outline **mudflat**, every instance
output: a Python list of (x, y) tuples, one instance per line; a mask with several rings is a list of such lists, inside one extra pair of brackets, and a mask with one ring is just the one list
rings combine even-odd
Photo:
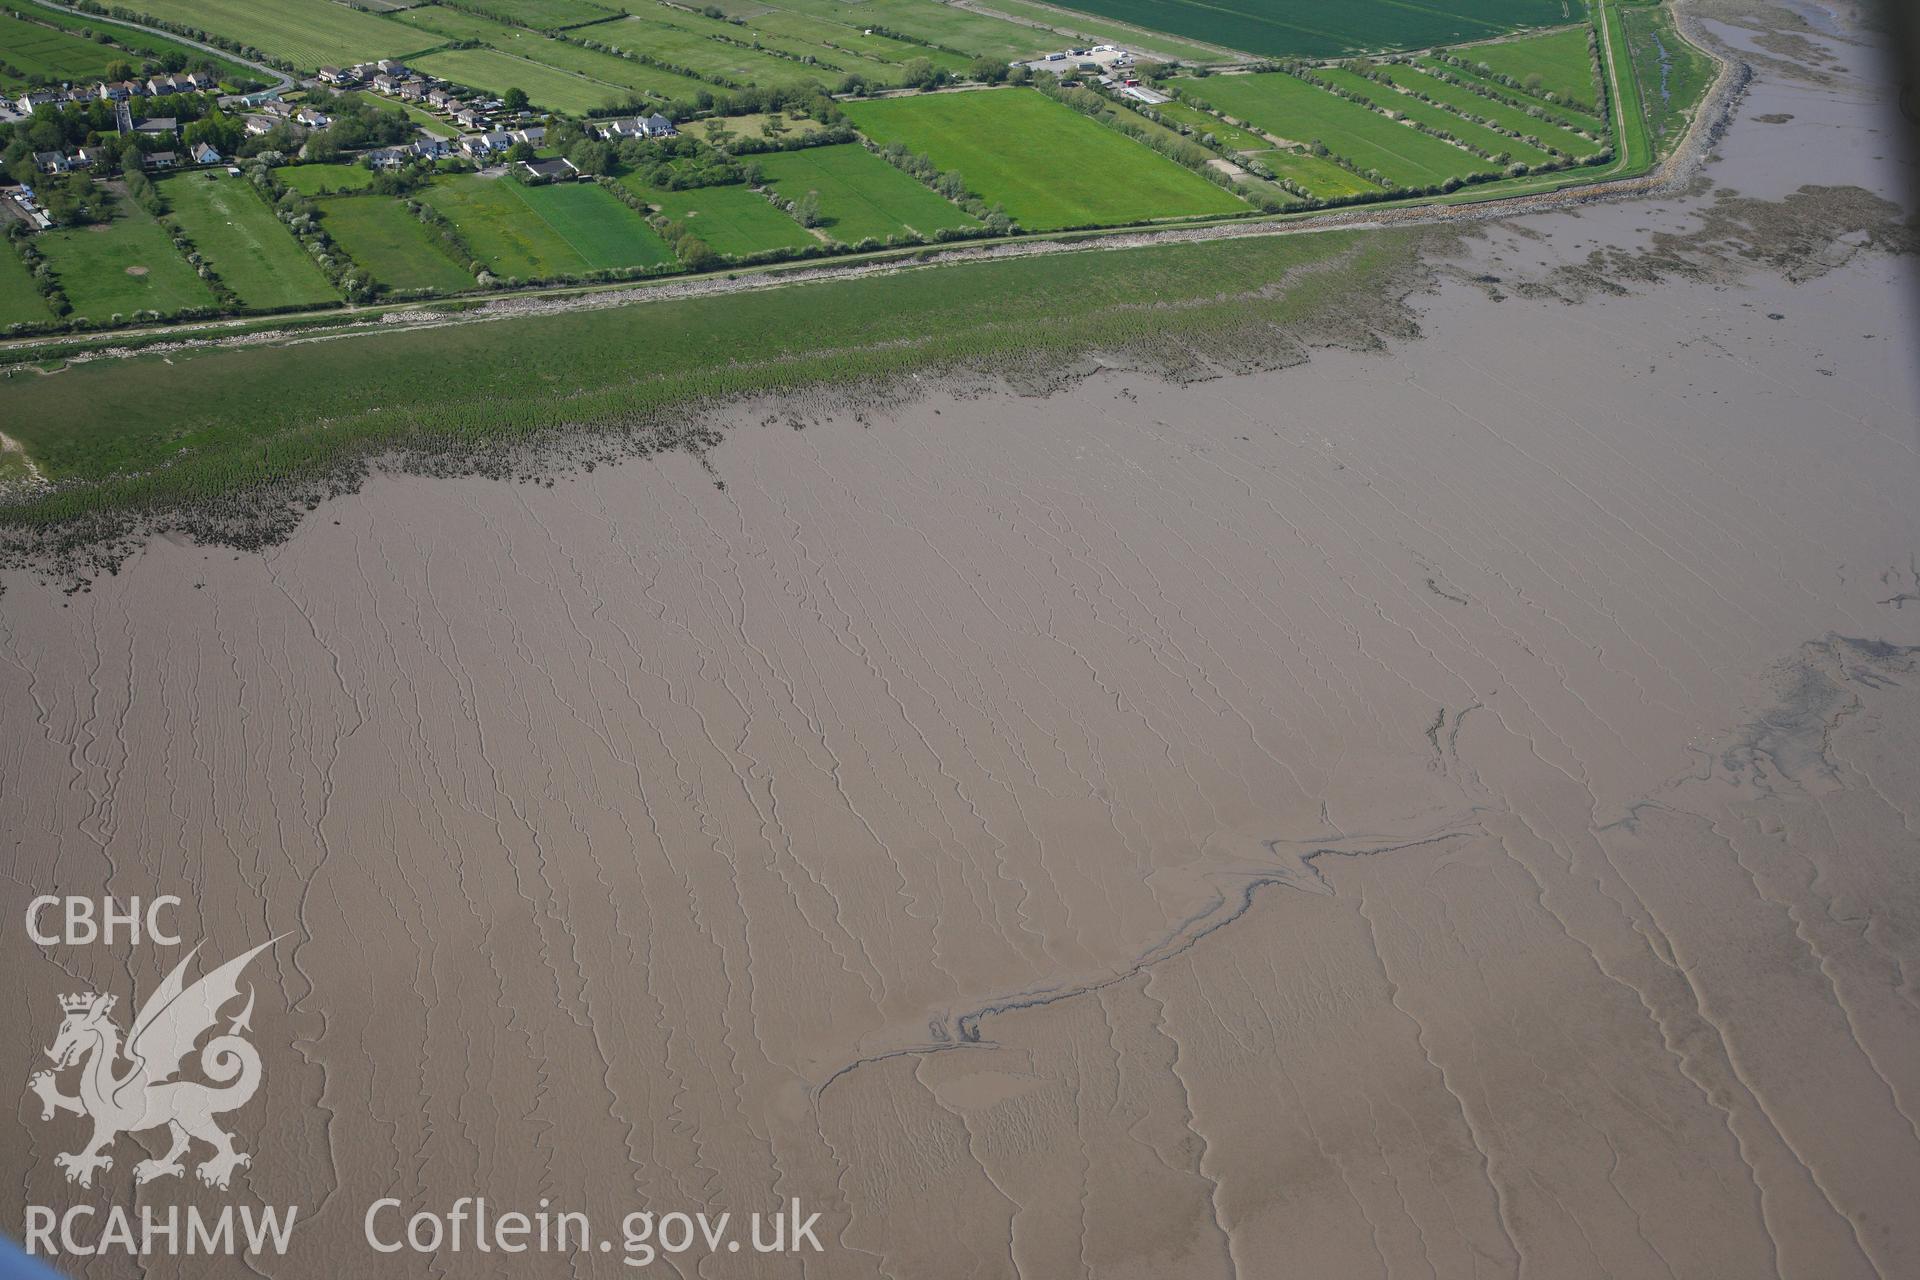
[[(82, 593), (16, 570), (0, 596), (0, 831), (9, 855), (0, 918), (18, 922), (35, 893), (183, 897), (180, 933), (225, 957), (286, 934), (254, 972), (265, 1085), (231, 1127), (254, 1157), (225, 1196), (173, 1182), (134, 1187), (132, 1150), (83, 1192), (55, 1166), (81, 1122), (42, 1123), (33, 1097), (0, 1154), (10, 1228), (26, 1203), (239, 1201), (302, 1207), (286, 1257), (147, 1262), (149, 1275), (532, 1275), (525, 1257), (370, 1252), (364, 1215), (382, 1197), (438, 1211), (469, 1195), (505, 1210), (764, 1212), (795, 1199), (820, 1215), (821, 1253), (657, 1259), (656, 1270), (710, 1276), (1892, 1276), (1920, 1274), (1920, 969), (1919, 369), (1914, 258), (1888, 250), (1903, 198), (1881, 91), (1868, 79), (1761, 73), (1701, 182), (1685, 193), (1488, 224), (1411, 301), (1420, 333), (1270, 371), (1176, 383), (1111, 369), (1042, 398), (934, 387), (883, 412), (813, 413), (794, 430), (780, 405), (743, 405), (708, 468), (676, 454), (519, 483), (380, 474), (259, 554), (158, 539)], [(8, 924), (0, 1065), (24, 1080), (74, 988), (149, 990), (179, 952), (62, 948), (50, 964)], [(553, 1274), (630, 1275), (619, 1249), (543, 1260)]]

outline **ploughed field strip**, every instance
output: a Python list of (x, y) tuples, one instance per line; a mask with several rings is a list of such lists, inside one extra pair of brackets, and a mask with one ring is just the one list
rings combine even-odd
[(767, 155), (756, 160), (767, 184), (787, 200), (800, 201), (811, 193), (818, 197), (821, 219), (817, 228), (832, 238), (851, 245), (869, 238), (883, 240), (907, 230), (928, 238), (940, 230), (978, 226), (978, 221), (965, 211), (856, 143), (849, 143)]
[(1452, 0), (1446, 5), (1410, 4), (1400, 0), (1073, 0), (1067, 7), (1233, 49), (1269, 56), (1334, 57), (1362, 51), (1427, 47), (1495, 37), (1518, 28), (1562, 23), (1579, 14), (1576, 0)]
[(848, 115), (862, 132), (881, 145), (899, 142), (912, 152), (927, 155), (940, 170), (961, 173), (968, 188), (990, 205), (998, 204), (1025, 229), (1037, 230), (1245, 212), (1246, 204), (1188, 169), (1030, 89), (999, 89), (846, 103)]
[(741, 183), (676, 190), (649, 187), (634, 174), (621, 180), (635, 194), (671, 222), (679, 222), (716, 253), (742, 257), (782, 249), (801, 249), (817, 242), (813, 235), (787, 214), (774, 206), (765, 196)]

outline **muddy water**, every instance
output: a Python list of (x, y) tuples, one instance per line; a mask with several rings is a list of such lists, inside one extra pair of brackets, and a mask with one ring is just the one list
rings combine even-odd
[[(797, 1196), (825, 1227), (808, 1276), (1905, 1275), (1920, 1269), (1909, 1207), (1920, 1182), (1920, 1018), (1915, 995), (1920, 479), (1912, 269), (1843, 218), (1751, 216), (1704, 248), (1698, 234), (1729, 191), (1775, 204), (1807, 184), (1895, 193), (1876, 97), (1860, 86), (1762, 80), (1726, 139), (1706, 192), (1496, 224), (1419, 304), (1425, 336), (1378, 353), (1320, 352), (1304, 367), (1178, 387), (1107, 373), (1045, 400), (932, 394), (886, 417), (765, 428), (755, 407), (714, 458), (726, 487), (683, 457), (600, 468), (545, 487), (390, 476), (321, 509), (285, 546), (254, 556), (160, 542), (80, 597), (17, 576), (0, 599), (6, 921), (39, 891), (183, 896), (182, 934), (221, 958), (287, 933), (255, 972), (266, 1086), (230, 1126), (254, 1159), (224, 1196), (181, 1178), (134, 1187), (132, 1145), (83, 1193), (54, 1164), (85, 1128), (25, 1101), (3, 1159), (11, 1230), (28, 1203), (301, 1205), (292, 1252), (251, 1262), (266, 1275), (532, 1275), (524, 1257), (370, 1252), (362, 1216), (375, 1200), (578, 1208), (609, 1227), (631, 1208), (751, 1211)], [(65, 991), (149, 989), (177, 951), (33, 946), (8, 927), (5, 1061), (18, 1079), (43, 1064)], [(742, 1254), (658, 1261), (684, 1275), (802, 1275), (802, 1261)], [(617, 1251), (545, 1259), (539, 1274), (629, 1275)], [(153, 1263), (152, 1275), (242, 1273), (199, 1261)]]

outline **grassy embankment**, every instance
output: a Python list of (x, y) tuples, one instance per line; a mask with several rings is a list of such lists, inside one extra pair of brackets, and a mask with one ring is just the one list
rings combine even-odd
[(756, 393), (785, 393), (961, 367), (1014, 369), (1056, 366), (1090, 350), (1133, 351), (1162, 362), (1196, 348), (1232, 362), (1273, 350), (1274, 329), (1372, 304), (1414, 252), (1420, 231), (1342, 232), (972, 263), (777, 289), (280, 346), (198, 350), (73, 365), (52, 378), (18, 370), (0, 379), (0, 410), (49, 479), (77, 485), (0, 511), (4, 523), (37, 524), (98, 510), (211, 499), (269, 481), (317, 477), (347, 457), (396, 445), (460, 452), (520, 440), (557, 427), (633, 425), (659, 413)]

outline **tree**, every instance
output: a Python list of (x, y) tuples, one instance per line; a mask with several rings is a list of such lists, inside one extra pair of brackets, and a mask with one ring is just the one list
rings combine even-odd
[(516, 87), (510, 87), (501, 98), (506, 109), (514, 111), (526, 110), (529, 105), (529, 97), (523, 89)]
[(713, 264), (716, 260), (717, 256), (707, 243), (698, 237), (691, 235), (682, 235), (675, 245), (676, 253), (684, 265), (693, 270), (700, 270)]
[(529, 142), (521, 141), (513, 144), (506, 153), (506, 158), (509, 163), (517, 164), (522, 162), (535, 160), (536, 156), (535, 148)]
[(116, 60), (108, 64), (104, 72), (105, 78), (111, 82), (126, 81), (131, 79), (134, 73), (131, 64), (124, 60)]
[(1537, 93), (1543, 85), (1543, 77), (1538, 73), (1530, 73), (1523, 79), (1523, 87), (1530, 93)]
[(902, 81), (905, 86), (915, 88), (928, 88), (934, 83), (935, 69), (931, 61), (924, 57), (917, 57), (905, 63), (902, 69)]
[(817, 191), (810, 191), (795, 204), (794, 215), (803, 227), (811, 228), (817, 226), (821, 219), (821, 210), (819, 197)]
[(1003, 82), (1008, 76), (1009, 68), (1004, 61), (989, 56), (984, 55), (974, 58), (969, 65), (969, 76), (977, 81), (995, 84)]

